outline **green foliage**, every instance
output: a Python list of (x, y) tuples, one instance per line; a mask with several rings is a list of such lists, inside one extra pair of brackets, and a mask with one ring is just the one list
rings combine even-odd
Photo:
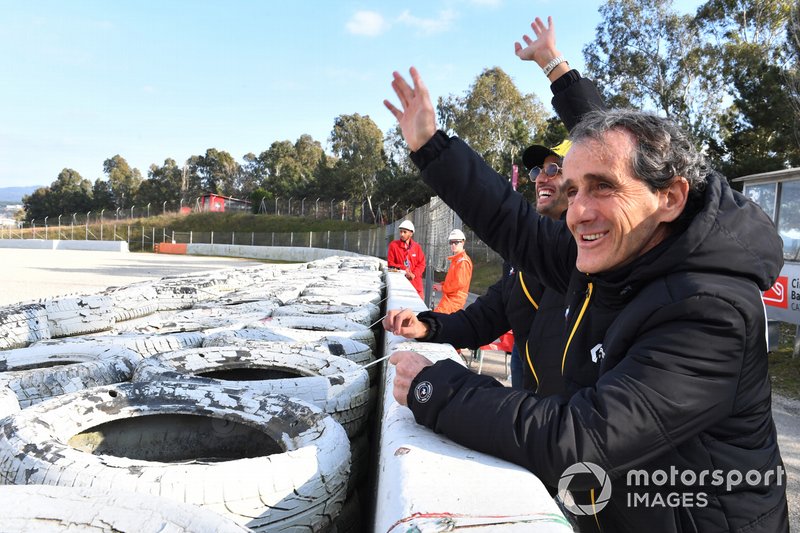
[(438, 100), (438, 116), (443, 128), (454, 133), (471, 145), (494, 169), (503, 174), (510, 175), (512, 162), (517, 162), (525, 148), (530, 145), (532, 140), (545, 126), (547, 116), (541, 103), (534, 95), (522, 95), (509, 76), (499, 67), (483, 70), (464, 97), (449, 96)]
[(674, 118), (696, 133), (715, 129), (714, 120), (720, 105), (720, 91), (715, 87), (713, 58), (701, 53), (701, 42), (699, 32), (691, 16), (679, 16), (672, 7), (672, 0), (608, 0), (600, 9), (602, 23), (597, 27), (595, 39), (584, 48), (588, 75), (596, 81), (610, 107), (627, 107), (651, 110)]
[(729, 91), (733, 103), (720, 120), (724, 134), (711, 153), (714, 163), (731, 178), (749, 174), (781, 169), (800, 164), (800, 146), (797, 135), (798, 114), (792, 100), (791, 33), (792, 8), (797, 6), (790, 0), (709, 0), (697, 12), (697, 22), (707, 37), (706, 52), (718, 57), (720, 75)]
[(383, 148), (383, 134), (376, 124), (367, 116), (362, 116), (357, 113), (352, 115), (341, 115), (335, 119), (334, 126), (331, 136), (331, 146), (334, 154), (339, 158), (335, 166), (336, 171), (343, 180), (344, 193), (354, 198), (360, 198), (367, 201), (371, 212), (374, 218), (375, 213), (372, 203), (372, 198), (376, 188), (378, 173), (386, 167), (386, 158)]
[(260, 211), (262, 201), (269, 200), (274, 197), (264, 189), (258, 188), (251, 193), (249, 197), (252, 204), (252, 210), (254, 214), (259, 213)]
[(147, 179), (142, 182), (138, 190), (134, 203), (139, 207), (152, 204), (154, 209), (165, 210), (167, 205), (171, 210), (179, 205), (183, 171), (172, 158), (167, 158), (161, 167), (151, 165)]
[(118, 154), (110, 158), (105, 160), (103, 164), (103, 171), (107, 176), (110, 187), (112, 199), (115, 207), (123, 208), (128, 207), (134, 203), (135, 196), (142, 181), (142, 177), (139, 169), (131, 169), (126, 160)]
[(695, 16), (677, 15), (670, 0), (608, 0), (600, 9), (604, 21), (598, 26), (595, 41), (584, 48), (589, 75), (597, 81), (608, 103), (613, 107), (633, 107), (652, 110), (674, 118), (685, 125), (706, 148), (713, 165), (731, 177), (800, 165), (800, 146), (797, 128), (800, 117), (800, 83), (796, 51), (800, 46), (800, 37), (793, 42), (792, 23), (792, 7), (797, 10), (797, 0), (709, 0), (699, 7)]
[(204, 156), (192, 156), (189, 160), (188, 165), (192, 176), (189, 196), (197, 196), (205, 192), (230, 196), (234, 194), (236, 180), (240, 173), (240, 167), (230, 153), (212, 148), (208, 148)]

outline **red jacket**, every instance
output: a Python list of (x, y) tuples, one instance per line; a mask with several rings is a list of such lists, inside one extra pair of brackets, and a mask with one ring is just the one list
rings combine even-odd
[(423, 275), (426, 265), (425, 256), (420, 245), (411, 238), (406, 244), (402, 240), (398, 239), (390, 242), (388, 249), (387, 256), (388, 267), (405, 271), (407, 277), (417, 291), (420, 297), (424, 299), (423, 292)]
[(457, 311), (463, 308), (467, 299), (473, 269), (473, 265), (471, 260), (464, 250), (456, 255), (448, 257), (450, 264), (449, 268), (442, 286), (442, 297), (438, 304), (434, 310), (436, 312), (449, 314)]

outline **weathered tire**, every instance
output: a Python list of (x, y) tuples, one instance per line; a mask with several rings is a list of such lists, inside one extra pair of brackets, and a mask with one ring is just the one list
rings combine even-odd
[(0, 384), (0, 419), (20, 411), (20, 405), (15, 393), (5, 384)]
[(297, 346), (275, 343), (269, 349), (240, 347), (217, 347), (190, 349), (162, 354), (143, 360), (135, 369), (132, 380), (144, 382), (161, 379), (177, 379), (189, 377), (258, 395), (284, 394), (312, 403), (330, 415), (345, 428), (349, 436), (354, 436), (362, 427), (369, 413), (369, 380), (367, 372), (355, 363), (346, 359)]
[(137, 353), (122, 346), (86, 343), (78, 343), (66, 345), (33, 346), (0, 352), (0, 385), (7, 385), (15, 394), (21, 407), (25, 408), (53, 397), (99, 385), (106, 385), (128, 381), (131, 377), (135, 366), (143, 357)]
[(9, 306), (0, 308), (0, 349), (7, 349), (24, 347), (33, 342), (50, 338), (50, 333), (45, 306), (40, 303), (31, 303)]
[(199, 533), (242, 533), (250, 530), (219, 514), (193, 505), (176, 502), (153, 495), (114, 491), (108, 492), (88, 487), (71, 487), (31, 485), (0, 486), (0, 499), (3, 503), (2, 529), (4, 533), (61, 533), (65, 531), (140, 533), (163, 533), (169, 531), (189, 531)]
[(246, 346), (270, 350), (275, 345), (286, 345), (306, 349), (310, 349), (327, 354), (346, 358), (362, 366), (374, 360), (373, 352), (368, 345), (348, 338), (331, 336), (309, 341), (296, 341), (265, 328), (245, 329), (219, 332), (205, 337), (202, 342), (202, 347)]
[(153, 287), (152, 283), (147, 282), (118, 287), (112, 287), (101, 293), (111, 299), (114, 316), (116, 323), (141, 317), (156, 313), (159, 309), (158, 295)]
[(275, 309), (272, 314), (273, 317), (288, 316), (331, 319), (346, 320), (367, 326), (371, 326), (380, 316), (380, 311), (377, 306), (369, 303), (358, 306), (330, 305), (319, 305), (301, 304), (286, 305)]
[(338, 513), (344, 499), (349, 467), (349, 443), (342, 427), (312, 405), (282, 396), (237, 396), (229, 389), (202, 383), (161, 381), (150, 383), (130, 383), (97, 388), (63, 396), (29, 408), (0, 421), (0, 481), (5, 484), (31, 484), (89, 486), (112, 493), (119, 490), (158, 495), (210, 509), (256, 531), (280, 531), (294, 528), (320, 532)]
[(215, 289), (218, 284), (218, 280), (212, 277), (201, 275), (179, 276), (161, 278), (153, 283), (153, 287), (158, 297), (159, 311), (166, 311), (191, 308), (195, 303), (212, 299), (219, 297), (223, 293)]
[(47, 314), (48, 326), (50, 330), (50, 336), (54, 338), (71, 336), (108, 330), (112, 328), (115, 322), (112, 299), (107, 296), (97, 295), (90, 295), (86, 296), (66, 297), (48, 299), (43, 302)]
[(285, 280), (277, 279), (257, 285), (247, 286), (227, 295), (222, 301), (230, 300), (232, 303), (237, 301), (244, 302), (258, 300), (265, 300), (274, 301), (281, 305), (297, 297), (304, 290), (306, 283), (300, 280), (289, 278)]
[[(264, 328), (219, 332), (206, 337), (203, 342), (203, 347), (221, 346), (219, 347), (242, 346), (250, 348), (259, 348), (269, 350), (276, 344), (315, 350), (326, 354), (345, 358), (363, 366), (374, 360), (372, 349), (364, 343), (349, 338), (332, 336), (324, 337), (314, 340), (298, 341)], [(378, 376), (379, 366), (374, 365), (366, 369), (371, 383), (375, 383)]]
[(164, 312), (119, 324), (114, 328), (114, 332), (146, 334), (173, 334), (185, 332), (206, 332), (210, 333), (222, 329), (232, 329), (241, 328), (250, 323), (269, 317), (271, 313), (250, 311), (243, 313), (238, 313), (224, 305), (217, 307), (204, 307), (178, 311)]
[(349, 338), (368, 345), (374, 352), (376, 348), (375, 334), (366, 326), (343, 320), (330, 320), (319, 318), (291, 317), (275, 317), (258, 321), (247, 325), (246, 328), (267, 328), (278, 334), (297, 341), (318, 340), (324, 337), (336, 336)]
[(381, 290), (373, 289), (339, 287), (321, 286), (316, 287), (307, 287), (302, 293), (301, 297), (339, 297), (350, 296), (357, 297), (361, 299), (367, 299), (367, 301), (376, 305), (383, 299), (383, 294)]
[[(204, 335), (198, 332), (185, 332), (160, 335), (155, 334), (149, 335), (145, 334), (99, 335), (83, 337), (75, 337), (40, 341), (31, 345), (30, 348), (35, 348), (41, 350), (51, 350), (54, 355), (66, 351), (79, 351), (81, 346), (96, 345), (121, 346), (127, 348), (145, 357), (165, 352), (202, 346)], [(0, 360), (2, 357), (2, 352), (0, 352)]]
[(298, 304), (327, 305), (358, 306), (368, 304), (373, 305), (377, 307), (383, 301), (379, 293), (371, 292), (359, 294), (329, 294), (325, 295), (303, 292), (305, 293), (288, 303), (289, 305)]

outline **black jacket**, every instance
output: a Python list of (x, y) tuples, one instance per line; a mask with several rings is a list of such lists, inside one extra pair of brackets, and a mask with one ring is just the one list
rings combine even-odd
[(559, 357), (563, 344), (562, 334), (563, 328), (564, 294), (553, 291), (544, 292), (544, 287), (535, 277), (515, 270), (506, 263), (503, 277), (474, 302), (462, 310), (449, 314), (425, 311), (418, 314), (417, 318), (428, 325), (429, 334), (420, 341), (452, 344), (456, 348), (476, 349), (494, 340), (511, 328), (523, 363), (523, 387), (544, 397), (564, 391), (564, 384)]
[[(533, 275), (516, 270), (508, 264), (504, 264), (504, 276), (485, 293), (464, 309), (452, 314), (445, 314), (428, 311), (418, 314), (418, 318), (429, 326), (429, 334), (422, 341), (452, 344), (456, 348), (477, 348), (490, 342), (511, 329), (523, 363), (523, 388), (536, 392), (540, 397), (564, 392), (566, 383), (562, 363), (564, 319), (564, 291), (545, 290), (543, 284)], [(605, 108), (595, 84), (583, 77), (573, 68), (550, 85), (553, 95), (552, 104), (565, 126), (571, 131), (583, 115), (592, 110)], [(570, 382), (578, 378), (572, 375)]]
[[(767, 369), (766, 318), (760, 292), (770, 287), (783, 265), (782, 244), (770, 219), (754, 204), (733, 189), (718, 175), (709, 176), (703, 205), (687, 226), (620, 271), (590, 277), (575, 271), (576, 246), (565, 224), (541, 217), (462, 141), (438, 133), (412, 157), (428, 183), (481, 239), (524, 270), (533, 272), (549, 288), (567, 292), (566, 341), (563, 357), (566, 372), (572, 379), (575, 393), (540, 399), (530, 393), (505, 388), (489, 377), (472, 374), (450, 360), (425, 368), (414, 381), (407, 401), (417, 421), (469, 447), (512, 461), (531, 470), (552, 488), (557, 486), (564, 470), (581, 461), (600, 465), (612, 482), (610, 500), (596, 516), (602, 531), (627, 532), (743, 531), (772, 533), (788, 531), (785, 479), (771, 412), (771, 393)], [(723, 479), (752, 471), (761, 483), (716, 484), (715, 473)], [(422, 381), (431, 382), (431, 393), (422, 404), (415, 399), (414, 388)], [(569, 489), (600, 489), (595, 478), (572, 482)], [(662, 484), (661, 473), (679, 473)], [(632, 483), (649, 475), (647, 487)], [(692, 473), (706, 485), (690, 484)]]

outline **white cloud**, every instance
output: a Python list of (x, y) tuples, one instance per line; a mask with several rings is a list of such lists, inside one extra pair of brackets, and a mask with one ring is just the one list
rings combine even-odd
[(456, 17), (456, 12), (452, 10), (445, 10), (440, 12), (437, 18), (421, 18), (411, 15), (407, 9), (398, 18), (398, 22), (402, 23), (417, 29), (420, 34), (430, 35), (447, 31), (450, 27), (452, 22)]
[(388, 29), (389, 25), (381, 14), (373, 11), (357, 11), (346, 24), (346, 30), (352, 34), (371, 37), (378, 36)]

